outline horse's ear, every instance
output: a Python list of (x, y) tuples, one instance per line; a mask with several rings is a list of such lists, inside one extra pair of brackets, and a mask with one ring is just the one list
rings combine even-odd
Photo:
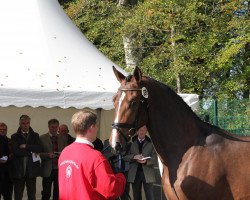
[(112, 65), (114, 73), (118, 81), (120, 82), (125, 79), (125, 76), (120, 72), (113, 66)]
[(134, 70), (133, 74), (137, 82), (140, 82), (142, 78), (142, 73), (139, 67), (136, 66)]

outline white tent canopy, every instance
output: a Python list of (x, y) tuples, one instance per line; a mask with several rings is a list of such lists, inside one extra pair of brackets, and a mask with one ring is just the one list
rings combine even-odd
[(113, 74), (112, 67), (113, 63), (95, 48), (93, 44), (88, 41), (77, 27), (72, 22), (64, 12), (56, 0), (26, 0), (24, 1), (14, 0), (12, 1), (2, 1), (0, 9), (0, 36), (0, 65), (1, 69), (0, 78), (0, 106), (7, 107), (5, 106), (14, 105), (18, 107), (29, 106), (34, 107), (43, 106), (49, 108), (57, 106), (63, 108), (73, 107), (78, 108), (88, 107), (94, 109), (98, 108), (109, 109), (113, 108), (112, 101), (112, 97), (118, 86), (118, 82)]

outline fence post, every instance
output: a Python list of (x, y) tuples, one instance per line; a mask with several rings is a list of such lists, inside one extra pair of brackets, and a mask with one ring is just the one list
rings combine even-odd
[(217, 126), (218, 126), (218, 107), (217, 103), (218, 103), (217, 99), (214, 95), (213, 99), (214, 103), (214, 113), (213, 124)]

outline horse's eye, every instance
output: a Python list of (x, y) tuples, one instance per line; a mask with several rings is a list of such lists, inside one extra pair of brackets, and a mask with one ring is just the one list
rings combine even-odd
[(135, 101), (131, 101), (129, 107), (132, 108), (136, 106), (137, 102)]

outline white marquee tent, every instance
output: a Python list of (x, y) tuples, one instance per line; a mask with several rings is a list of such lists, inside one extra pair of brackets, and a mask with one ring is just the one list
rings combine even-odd
[[(47, 132), (47, 121), (51, 118), (57, 118), (62, 123), (70, 124), (70, 120), (72, 115), (77, 109), (88, 108), (94, 109), (100, 117), (100, 136), (102, 140), (108, 137), (110, 129), (110, 125), (113, 119), (112, 102), (112, 97), (117, 90), (119, 84), (114, 75), (112, 69), (113, 63), (100, 52), (88, 41), (77, 27), (72, 22), (64, 12), (56, 0), (27, 0), (23, 1), (15, 0), (10, 1), (2, 1), (0, 9), (0, 67), (1, 71), (0, 76), (0, 120), (7, 123), (9, 130), (9, 134), (14, 133), (18, 126), (18, 119), (21, 114), (26, 114), (30, 115), (32, 119), (31, 124), (34, 129), (41, 134)], [(181, 94), (188, 104), (192, 106), (197, 102), (197, 95), (189, 95)]]
[[(30, 115), (32, 119), (32, 127), (41, 134), (47, 132), (47, 121), (51, 118), (57, 117), (61, 123), (69, 124), (71, 116), (77, 109), (86, 108), (96, 109), (99, 115), (105, 114), (107, 110), (112, 110), (112, 98), (119, 85), (112, 71), (112, 65), (115, 65), (100, 52), (85, 38), (81, 32), (71, 21), (60, 6), (56, 0), (29, 0), (21, 1), (16, 0), (12, 1), (3, 1), (0, 10), (0, 66), (1, 70), (0, 77), (0, 121), (6, 122), (9, 128), (9, 133), (13, 133), (17, 129), (19, 116), (25, 113)], [(105, 124), (105, 120), (101, 125)]]

